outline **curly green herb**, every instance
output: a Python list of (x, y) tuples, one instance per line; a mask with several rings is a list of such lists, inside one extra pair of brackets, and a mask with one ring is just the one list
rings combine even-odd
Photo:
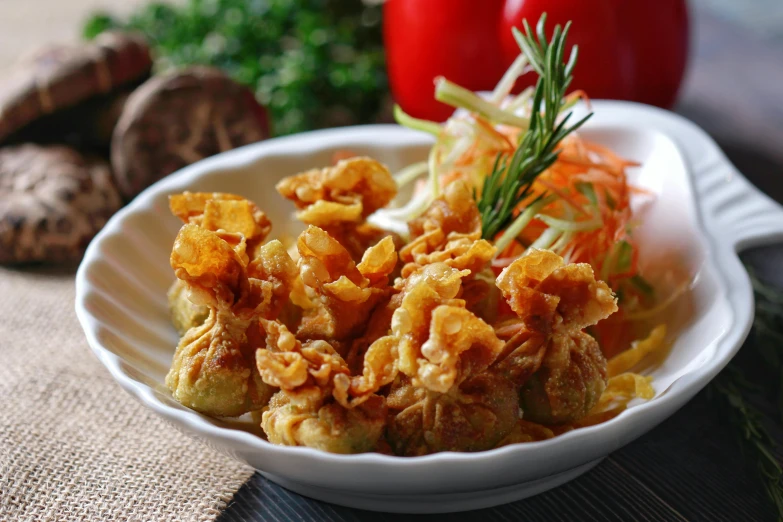
[(156, 70), (161, 71), (174, 67), (197, 64), (219, 67), (236, 80), (251, 87), (259, 101), (270, 110), (274, 134), (281, 135), (319, 128), (377, 121), (385, 108), (387, 85), (381, 28), (381, 7), (366, 5), (360, 0), (189, 0), (181, 5), (152, 3), (135, 12), (127, 19), (114, 18), (106, 14), (96, 14), (84, 26), (84, 35), (89, 39), (106, 30), (117, 28), (140, 31), (147, 37), (156, 55)]

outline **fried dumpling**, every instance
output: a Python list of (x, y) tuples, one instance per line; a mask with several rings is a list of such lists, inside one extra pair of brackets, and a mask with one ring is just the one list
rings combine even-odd
[(209, 315), (209, 310), (206, 306), (193, 304), (188, 297), (189, 292), (187, 284), (178, 278), (170, 288), (167, 295), (172, 323), (180, 336), (183, 336), (189, 329), (203, 324)]
[(606, 385), (606, 362), (596, 341), (582, 330), (617, 311), (616, 299), (606, 283), (596, 280), (591, 267), (586, 264), (564, 264), (562, 258), (549, 251), (536, 250), (513, 262), (497, 277), (497, 285), (520, 321), (520, 331), (508, 341), (503, 353), (494, 368), (521, 386), (521, 403), (526, 420), (547, 424), (560, 424), (574, 421), (586, 415), (597, 402)]
[(519, 398), (517, 388), (501, 375), (489, 372), (483, 372), (467, 379), (447, 393), (440, 393), (411, 385), (407, 378), (401, 377), (392, 388), (387, 398), (390, 418), (387, 430), (387, 439), (396, 455), (415, 456), (444, 451), (480, 451), (492, 449), (514, 429), (519, 417)]
[(315, 169), (283, 179), (275, 187), (282, 196), (294, 202), (298, 209), (297, 218), (306, 224), (327, 227), (338, 222), (350, 222), (359, 223), (376, 210), (385, 206), (394, 198), (397, 192), (397, 185), (387, 168), (376, 160), (366, 157), (355, 157), (339, 161), (335, 166), (319, 169)]
[(326, 232), (318, 227), (310, 226), (300, 236), (297, 243), (300, 256), (299, 265), (302, 281), (314, 293), (314, 299), (320, 306), (305, 311), (297, 336), (303, 339), (326, 339), (341, 341), (361, 335), (373, 308), (392, 291), (388, 286), (388, 276), (396, 266), (397, 256), (392, 239), (388, 237), (366, 251), (360, 263), (356, 265), (348, 251)]
[(384, 430), (386, 415), (385, 399), (374, 393), (378, 388), (368, 392), (361, 401), (350, 402), (337, 399), (345, 396), (340, 393), (335, 394), (335, 382), (348, 378), (350, 372), (346, 363), (330, 344), (322, 340), (311, 340), (301, 343), (283, 324), (272, 321), (262, 321), (267, 337), (266, 348), (258, 349), (256, 355), (257, 368), (264, 382), (281, 389), (272, 398), (262, 417), (262, 428), (271, 442), (291, 446), (306, 446), (334, 453), (357, 453), (369, 451), (375, 448)]
[(443, 263), (433, 263), (422, 267), (405, 280), (400, 306), (393, 313), (390, 335), (380, 339), (369, 348), (368, 354), (376, 344), (391, 342), (396, 347), (398, 376), (389, 394), (387, 402), (390, 414), (386, 438), (396, 454), (418, 455), (441, 451), (475, 451), (491, 448), (512, 429), (518, 417), (519, 407), (517, 389), (500, 374), (491, 374), (485, 371), (501, 352), (504, 343), (496, 336), (492, 327), (465, 308), (465, 302), (457, 297), (461, 290), (462, 278), (470, 274), (468, 270), (458, 270)]
[[(243, 249), (249, 242), (251, 250), (262, 243), (271, 229), (271, 224), (266, 215), (251, 202), (239, 196), (226, 193), (197, 193), (185, 192), (169, 196), (169, 204), (171, 212), (185, 223), (192, 223), (213, 231), (219, 230), (235, 234), (241, 234), (244, 238)], [(172, 321), (180, 336), (184, 335), (190, 328), (201, 325), (210, 313), (206, 306), (194, 304), (189, 298), (189, 290), (186, 284), (178, 278), (169, 289), (168, 298)]]
[(397, 236), (365, 222), (366, 218), (375, 211), (387, 205), (397, 194), (397, 185), (387, 168), (376, 160), (365, 157), (353, 157), (340, 161), (332, 167), (312, 170), (282, 179), (276, 187), (280, 194), (293, 202), (298, 210), (296, 217), (305, 224), (317, 226), (325, 231), (345, 248), (357, 263), (366, 249), (391, 234), (397, 244), (401, 243)]
[(400, 259), (405, 263), (402, 269), (402, 277), (407, 277), (424, 265), (435, 263), (443, 263), (460, 270), (467, 269), (474, 275), (482, 271), (495, 254), (496, 248), (489, 242), (481, 238), (481, 219), (478, 209), (468, 186), (462, 180), (448, 185), (443, 195), (435, 200), (421, 217), (412, 220), (409, 224), (412, 240), (400, 250)]
[(237, 416), (265, 406), (274, 390), (262, 381), (255, 367), (254, 350), (264, 337), (259, 325), (259, 318), (275, 318), (287, 299), (289, 289), (297, 273), (295, 265), (280, 242), (272, 241), (259, 247), (252, 262), (248, 264), (245, 250), (246, 242), (243, 235), (205, 229), (200, 224), (190, 223), (183, 226), (178, 235), (171, 256), (171, 264), (177, 278), (183, 282), (195, 304), (206, 307), (210, 312), (204, 323), (188, 330), (179, 342), (166, 383), (176, 400), (184, 405), (206, 414), (216, 416)]

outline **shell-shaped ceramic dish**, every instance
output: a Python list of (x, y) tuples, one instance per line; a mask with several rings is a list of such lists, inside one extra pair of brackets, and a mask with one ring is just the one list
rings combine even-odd
[(363, 126), (313, 132), (261, 142), (201, 161), (153, 185), (112, 218), (89, 247), (77, 275), (76, 311), (91, 348), (124, 390), (184, 432), (252, 466), (272, 480), (296, 492), (322, 500), (365, 509), (402, 512), (449, 512), (487, 507), (537, 494), (582, 474), (602, 458), (653, 428), (692, 398), (729, 362), (747, 335), (754, 315), (750, 281), (735, 252), (744, 247), (783, 238), (783, 210), (737, 172), (712, 140), (696, 126), (673, 113), (626, 102), (594, 102), (595, 116), (582, 131), (586, 136), (643, 165), (633, 173), (634, 183), (655, 194), (654, 201), (640, 210), (643, 222), (638, 232), (641, 256), (653, 272), (656, 263), (674, 260), (693, 276), (687, 320), (681, 320), (673, 346), (665, 360), (650, 370), (657, 395), (648, 402), (639, 401), (607, 423), (572, 431), (547, 441), (514, 445), (474, 454), (443, 453), (411, 459), (377, 454), (334, 455), (307, 448), (275, 446), (259, 438), (248, 420), (226, 421), (205, 417), (174, 402), (164, 382), (178, 338), (168, 318), (166, 291), (174, 278), (169, 263), (170, 248), (181, 223), (168, 212), (167, 196), (182, 191), (218, 191), (238, 193), (256, 202), (274, 222), (274, 234), (296, 234), (300, 228), (291, 218), (293, 207), (276, 193), (273, 185), (284, 176), (330, 163), (333, 152), (346, 149), (384, 161), (393, 171), (426, 157), (432, 137), (396, 126)]

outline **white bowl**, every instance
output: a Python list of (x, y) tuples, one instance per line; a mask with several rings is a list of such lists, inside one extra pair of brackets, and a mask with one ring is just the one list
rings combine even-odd
[(182, 431), (256, 468), (271, 480), (306, 496), (353, 507), (394, 512), (449, 512), (493, 506), (533, 495), (561, 484), (587, 471), (604, 457), (653, 428), (692, 398), (728, 363), (748, 334), (753, 314), (752, 292), (748, 277), (735, 252), (740, 248), (783, 237), (783, 210), (753, 187), (726, 159), (714, 142), (696, 126), (672, 113), (632, 103), (595, 101), (595, 115), (582, 132), (591, 139), (609, 146), (620, 155), (645, 164), (634, 175), (635, 182), (657, 194), (657, 200), (644, 211), (644, 223), (638, 234), (642, 258), (676, 255), (689, 272), (696, 275), (691, 295), (692, 310), (666, 360), (652, 371), (657, 394), (653, 400), (635, 403), (621, 415), (600, 425), (568, 432), (551, 440), (515, 445), (475, 454), (443, 453), (411, 459), (374, 454), (334, 455), (307, 448), (275, 446), (259, 438), (248, 420), (222, 421), (201, 415), (174, 402), (163, 382), (178, 339), (169, 319), (165, 292), (174, 278), (168, 261), (172, 242), (181, 223), (168, 212), (167, 195), (187, 190), (235, 192), (255, 201), (272, 218), (275, 233), (295, 234), (300, 227), (289, 219), (292, 206), (275, 193), (274, 184), (284, 176), (330, 163), (332, 152), (343, 149), (374, 156), (394, 170), (425, 158), (432, 138), (397, 126), (364, 126), (313, 132), (262, 142), (204, 160), (156, 183), (114, 216), (90, 245), (77, 274), (76, 311), (91, 348), (125, 390)]

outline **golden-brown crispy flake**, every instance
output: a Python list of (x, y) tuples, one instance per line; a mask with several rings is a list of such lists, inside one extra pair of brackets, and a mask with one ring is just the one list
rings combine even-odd
[(172, 323), (181, 337), (190, 329), (203, 324), (209, 315), (209, 308), (203, 305), (197, 305), (191, 302), (188, 296), (189, 290), (186, 284), (178, 278), (170, 288), (167, 294)]
[(196, 223), (206, 229), (214, 231), (222, 230), (226, 232), (240, 234), (249, 242), (257, 244), (264, 240), (268, 235), (271, 229), (271, 223), (263, 212), (253, 203), (237, 195), (224, 193), (197, 193), (185, 192), (180, 194), (170, 195), (169, 200), (170, 211), (186, 223)]
[(503, 348), (504, 343), (497, 338), (492, 327), (464, 308), (455, 306), (441, 305), (434, 309), (431, 316), (429, 337), (421, 347), (421, 356), (416, 377), (413, 382), (418, 381), (424, 387), (430, 390), (445, 393), (456, 384), (461, 383), (467, 376), (477, 374), (487, 368), (495, 359)]
[(262, 427), (269, 441), (275, 444), (294, 446), (305, 446), (333, 453), (344, 454), (352, 454), (372, 451), (377, 446), (385, 428), (386, 418), (386, 410), (384, 398), (376, 395), (354, 408), (345, 408), (334, 402), (325, 404), (318, 409), (306, 409), (291, 403), (289, 397), (281, 391), (270, 399), (269, 409), (262, 414)]
[(358, 268), (345, 248), (320, 228), (311, 226), (300, 235), (298, 242), (300, 274), (305, 285), (313, 290), (322, 306), (306, 311), (297, 335), (306, 339), (331, 339), (339, 341), (360, 335), (373, 309), (390, 291), (382, 281), (394, 267), (385, 260), (397, 256), (387, 248), (391, 245), (386, 241), (370, 252), (370, 257), (384, 257), (379, 266), (372, 266), (369, 261), (363, 267), (374, 280), (367, 279)]
[[(206, 230), (195, 224), (187, 224), (182, 227), (175, 240), (170, 259), (171, 264), (177, 278), (184, 281), (196, 290), (205, 289), (212, 289), (216, 292), (234, 292), (238, 290), (241, 276), (245, 275), (242, 261), (231, 245), (214, 232)], [(213, 307), (217, 305), (217, 300), (209, 299), (210, 303)]]
[(606, 362), (595, 340), (582, 330), (617, 311), (616, 299), (605, 282), (595, 280), (592, 268), (586, 264), (564, 264), (560, 257), (549, 251), (534, 251), (515, 261), (504, 270), (497, 279), (497, 285), (524, 326), (508, 342), (494, 369), (523, 387), (521, 393), (525, 419), (535, 422), (558, 424), (573, 422), (586, 415), (596, 403), (606, 385)]
[[(356, 157), (340, 161), (333, 167), (312, 170), (286, 178), (277, 184), (277, 190), (286, 198), (292, 200), (298, 209), (297, 218), (307, 224), (322, 228), (345, 248), (357, 263), (367, 249), (391, 234), (364, 221), (374, 211), (387, 205), (397, 193), (396, 183), (386, 167), (374, 160), (364, 157)], [(401, 246), (401, 239), (392, 233), (397, 246)]]
[(452, 233), (468, 235), (478, 234), (478, 238), (481, 233), (481, 217), (469, 186), (463, 181), (456, 181), (445, 186), (443, 195), (435, 200), (423, 215), (408, 223), (412, 238), (416, 238), (439, 228), (445, 237)]
[(241, 234), (249, 241), (260, 241), (266, 238), (271, 229), (271, 224), (264, 214), (252, 203), (247, 200), (213, 200), (206, 202), (203, 216), (202, 227), (214, 231), (223, 230), (229, 232)]
[(365, 354), (371, 345), (380, 338), (391, 334), (391, 322), (394, 311), (400, 306), (401, 300), (401, 294), (397, 293), (393, 294), (379, 303), (373, 311), (367, 323), (367, 327), (362, 335), (350, 341), (349, 349), (346, 355), (346, 359), (353, 375), (362, 373), (363, 363)]
[(266, 335), (266, 348), (259, 348), (256, 352), (256, 365), (262, 378), (267, 384), (278, 387), (285, 392), (291, 403), (307, 408), (321, 404), (332, 392), (334, 375), (349, 372), (345, 361), (330, 344), (322, 340), (315, 340), (302, 343), (282, 324), (276, 321), (260, 320)]
[(258, 371), (265, 383), (280, 388), (262, 417), (262, 427), (270, 441), (278, 444), (308, 446), (336, 453), (354, 453), (368, 451), (375, 447), (383, 431), (386, 413), (385, 400), (366, 387), (360, 400), (350, 401), (346, 399), (344, 382), (350, 375), (346, 363), (330, 344), (322, 340), (312, 340), (302, 343), (283, 325), (274, 321), (261, 321), (267, 335), (267, 348), (256, 350), (256, 362)]
[(217, 416), (236, 416), (264, 407), (275, 390), (263, 381), (255, 366), (255, 348), (260, 343), (259, 318), (275, 318), (284, 304), (297, 273), (296, 267), (279, 241), (273, 241), (258, 248), (256, 257), (248, 267), (245, 252), (237, 252), (236, 238), (243, 235), (204, 229), (202, 219), (199, 223), (188, 223), (182, 227), (175, 241), (171, 256), (171, 265), (194, 304), (208, 308), (210, 314), (202, 325), (192, 328), (183, 336), (177, 348), (166, 382), (176, 400), (200, 412)]
[(342, 222), (359, 223), (376, 210), (385, 206), (393, 199), (397, 192), (396, 183), (387, 168), (375, 160), (365, 157), (356, 157), (340, 161), (335, 166), (322, 169), (315, 169), (283, 179), (276, 187), (279, 193), (293, 202), (300, 211), (297, 215), (298, 219), (308, 224), (325, 227)]
[(266, 319), (276, 318), (280, 312), (288, 303), (290, 294), (299, 279), (297, 266), (290, 257), (281, 242), (277, 240), (273, 240), (259, 247), (254, 258), (247, 267), (247, 272), (250, 284), (258, 287), (260, 294), (265, 305), (261, 311), (261, 315)]
[(361, 374), (357, 376), (339, 375), (334, 380), (335, 387), (334, 394), (337, 401), (345, 407), (354, 406), (366, 401), (382, 387), (392, 382), (398, 374), (397, 359), (397, 340), (391, 336), (385, 336), (378, 339), (370, 345), (363, 357)]
[(387, 428), (387, 439), (396, 454), (406, 456), (424, 455), (442, 451), (480, 451), (493, 448), (512, 431), (519, 417), (519, 402), (517, 388), (500, 375), (484, 372), (465, 380), (461, 385), (452, 388), (445, 394), (414, 386), (407, 378), (399, 378), (392, 388), (387, 399), (390, 416)]
[(424, 265), (441, 262), (460, 270), (467, 269), (473, 274), (480, 272), (494, 256), (496, 249), (492, 244), (481, 238), (481, 222), (478, 209), (467, 185), (463, 182), (456, 182), (447, 186), (444, 194), (434, 201), (422, 216), (409, 222), (412, 240), (400, 250), (400, 258), (405, 264), (402, 269), (402, 277), (407, 277)]
[(521, 318), (526, 321), (527, 325), (531, 330), (545, 332), (552, 324), (559, 300), (558, 296), (536, 291), (536, 287), (554, 271), (563, 266), (562, 258), (552, 252), (544, 250), (535, 250), (526, 256), (515, 261), (501, 272), (496, 281), (497, 286), (503, 294), (511, 309)]
[(362, 275), (369, 281), (371, 286), (380, 285), (384, 287), (388, 285), (388, 276), (394, 269), (397, 263), (397, 254), (394, 242), (392, 237), (387, 236), (376, 244), (366, 250), (357, 268)]
[(400, 255), (405, 263), (402, 269), (401, 277), (406, 277), (424, 265), (441, 262), (459, 270), (467, 269), (473, 274), (477, 274), (484, 269), (495, 254), (496, 248), (486, 240), (452, 234), (444, 241), (428, 242), (428, 240), (440, 236), (437, 232), (427, 236), (422, 236), (402, 249)]
[(197, 218), (203, 215), (206, 203), (211, 200), (243, 200), (241, 196), (225, 193), (210, 193), (204, 192), (194, 193), (186, 191), (182, 193), (169, 196), (169, 205), (171, 212), (185, 223), (190, 223), (192, 218)]
[(322, 227), (328, 234), (336, 240), (348, 251), (355, 262), (359, 263), (367, 249), (376, 244), (387, 237), (391, 237), (396, 249), (404, 247), (404, 242), (400, 236), (396, 233), (379, 228), (369, 223), (362, 222), (358, 224), (354, 223), (330, 224), (332, 225)]

